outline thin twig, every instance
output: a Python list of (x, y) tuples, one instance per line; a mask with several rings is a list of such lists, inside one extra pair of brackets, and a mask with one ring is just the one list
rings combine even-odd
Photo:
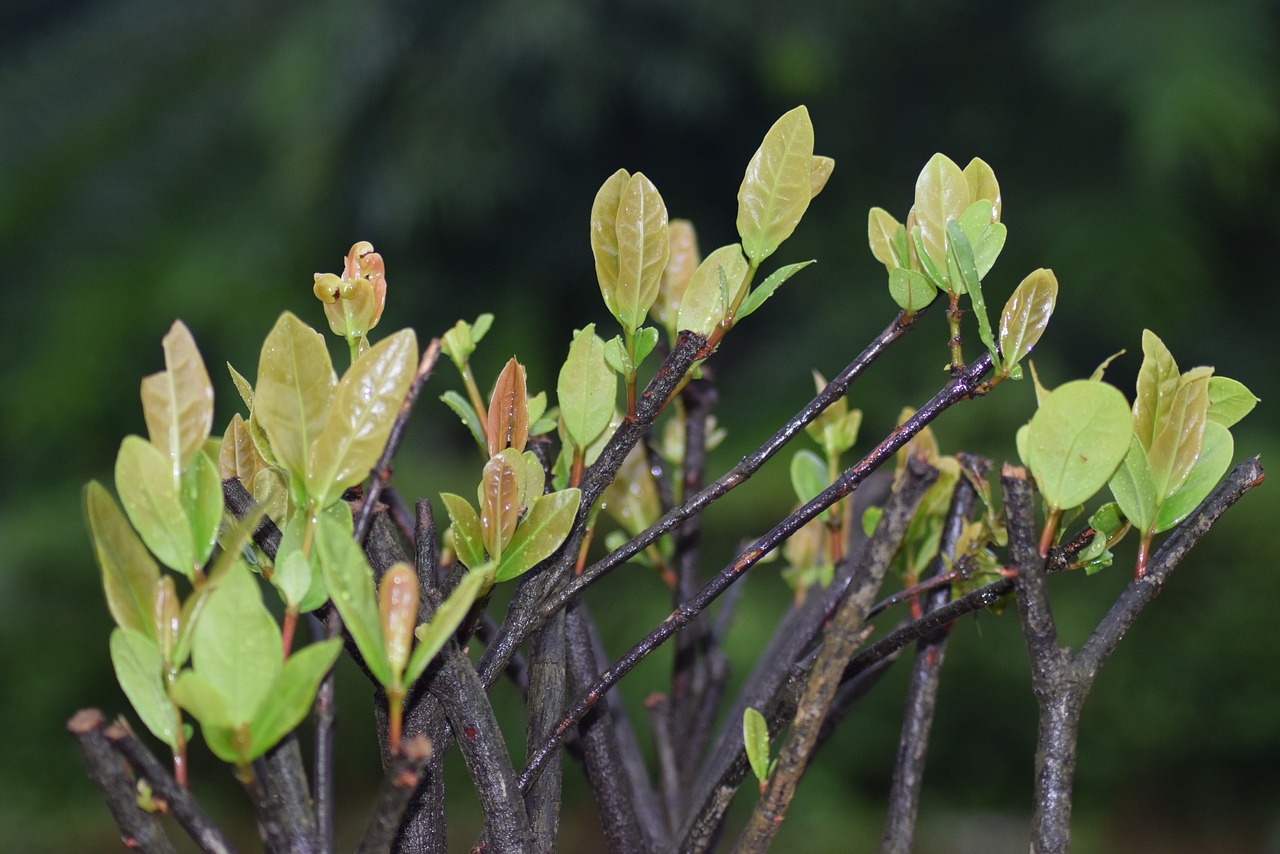
[(260, 825), (269, 848), (282, 851), (317, 850), (319, 846), (317, 821), (305, 772), (300, 749), (296, 736), (292, 734), (251, 763), (256, 791), (255, 804), (259, 811)]
[(104, 729), (103, 733), (113, 749), (129, 762), (137, 775), (146, 780), (154, 795), (168, 804), (168, 814), (173, 816), (201, 850), (210, 854), (234, 854), (235, 848), (205, 812), (190, 791), (176, 782), (172, 774), (136, 737), (122, 718)]
[(394, 842), (406, 808), (415, 790), (420, 783), (425, 769), (433, 753), (431, 743), (424, 736), (418, 735), (403, 739), (397, 752), (385, 770), (382, 790), (376, 803), (374, 813), (356, 850), (358, 854), (381, 854), (390, 850)]
[(765, 850), (779, 830), (809, 759), (823, 719), (840, 683), (841, 676), (854, 650), (868, 634), (865, 617), (906, 532), (919, 501), (928, 487), (937, 479), (938, 471), (918, 457), (909, 460), (904, 476), (886, 506), (880, 522), (867, 548), (868, 558), (859, 569), (848, 594), (832, 621), (808, 680), (788, 737), (780, 750), (776, 766), (736, 846), (735, 851), (752, 852)]
[(150, 853), (167, 854), (176, 850), (165, 834), (157, 817), (138, 806), (138, 794), (130, 767), (111, 747), (103, 733), (105, 718), (99, 709), (81, 709), (67, 722), (67, 729), (75, 739), (86, 764), (89, 778), (99, 788), (128, 848)]

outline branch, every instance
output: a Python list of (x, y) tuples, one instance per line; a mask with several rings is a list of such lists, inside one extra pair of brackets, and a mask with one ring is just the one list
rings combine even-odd
[(377, 801), (374, 814), (356, 850), (360, 854), (379, 854), (390, 850), (394, 842), (406, 808), (415, 790), (421, 782), (424, 770), (433, 754), (431, 743), (424, 736), (416, 735), (402, 740), (399, 750), (386, 769), (381, 793)]
[(893, 558), (899, 548), (920, 499), (926, 490), (938, 478), (938, 471), (919, 458), (909, 459), (905, 474), (885, 508), (884, 514), (867, 548), (868, 558), (859, 569), (848, 594), (832, 622), (808, 680), (788, 737), (780, 751), (775, 769), (735, 849), (739, 851), (764, 851), (780, 828), (815, 744), (822, 721), (837, 690), (844, 670), (855, 649), (869, 633), (865, 618)]
[[(949, 630), (949, 626), (919, 641), (908, 688), (902, 727), (881, 847), (882, 854), (909, 854), (912, 848), (930, 732), (936, 706), (941, 667), (944, 659)], [(944, 556), (954, 564), (956, 545), (977, 503), (977, 493), (968, 478), (962, 476), (955, 486), (946, 520), (938, 557), (934, 559), (929, 577), (939, 576), (944, 570)], [(926, 613), (946, 604), (950, 597), (950, 586), (942, 586), (929, 594), (924, 604)], [(987, 460), (973, 457), (962, 457), (961, 462), (977, 479), (985, 479), (991, 463)]]
[(319, 846), (318, 827), (296, 735), (291, 734), (252, 763), (253, 778), (244, 785), (252, 796), (259, 815), (260, 830), (270, 851), (316, 850)]
[[(545, 625), (530, 638), (529, 649), (526, 744), (530, 749), (541, 741), (554, 725), (565, 700), (566, 686), (566, 644), (564, 619), (561, 615)], [(538, 851), (555, 851), (562, 793), (562, 771), (558, 756), (549, 769), (524, 797)]]
[(189, 790), (177, 784), (170, 771), (140, 742), (122, 718), (104, 729), (103, 733), (113, 749), (131, 765), (137, 774), (151, 786), (153, 793), (168, 804), (168, 811), (202, 851), (212, 854), (234, 854), (235, 848), (204, 811)]
[(81, 709), (67, 723), (67, 729), (75, 739), (86, 764), (88, 776), (100, 790), (128, 848), (146, 852), (159, 852), (163, 854), (176, 851), (164, 832), (157, 817), (138, 806), (134, 777), (129, 767), (112, 749), (103, 733), (104, 717), (99, 709)]
[(1047, 596), (1046, 561), (1040, 554), (1034, 528), (1035, 524), (1034, 497), (1025, 469), (1006, 464), (1002, 469), (1001, 480), (1009, 539), (1010, 556), (1016, 569), (1015, 586), (1019, 614), (1031, 661), (1033, 686), (1038, 697), (1054, 688), (1056, 682), (1065, 676), (1070, 662), (1069, 651), (1058, 646), (1057, 633)]
[(522, 789), (532, 782), (540, 767), (563, 743), (569, 732), (607, 690), (674, 633), (686, 625), (749, 569), (802, 526), (852, 491), (911, 438), (950, 406), (976, 395), (978, 382), (991, 366), (990, 355), (984, 354), (951, 381), (913, 416), (893, 431), (861, 461), (845, 471), (835, 482), (812, 500), (784, 519), (711, 579), (694, 598), (668, 616), (661, 624), (600, 676), (567, 713), (551, 736), (533, 756), (520, 778)]

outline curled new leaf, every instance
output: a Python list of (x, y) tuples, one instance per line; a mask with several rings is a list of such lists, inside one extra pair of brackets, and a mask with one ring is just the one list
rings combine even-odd
[(1046, 502), (1053, 511), (1080, 505), (1107, 484), (1129, 450), (1132, 427), (1127, 403), (1119, 390), (1105, 383), (1086, 381), (1072, 381), (1056, 388), (1045, 397), (1031, 420), (1026, 439), (1027, 463)]
[(1173, 356), (1158, 336), (1149, 330), (1143, 330), (1142, 342), (1144, 357), (1139, 372), (1132, 412), (1134, 433), (1148, 450), (1167, 417), (1176, 392), (1180, 374)]
[(498, 378), (489, 405), (486, 432), (490, 457), (496, 455), (508, 447), (522, 452), (527, 442), (529, 433), (529, 418), (525, 375), (523, 367), (513, 358), (508, 361)]
[(755, 267), (771, 255), (785, 239), (792, 234), (815, 194), (813, 178), (814, 158), (814, 131), (807, 109), (800, 105), (783, 115), (770, 129), (748, 165), (738, 195), (737, 225), (743, 251)]
[(167, 370), (142, 379), (141, 396), (150, 441), (169, 459), (172, 478), (176, 482), (210, 434), (212, 426), (214, 393), (211, 381), (191, 333), (181, 321), (176, 321), (162, 340)]
[(900, 239), (905, 245), (905, 231), (902, 225), (883, 208), (874, 207), (869, 210), (868, 221), (868, 239), (871, 251), (876, 260), (882, 263), (891, 274), (895, 268), (905, 266), (908, 259), (903, 257), (895, 248)]
[(1058, 289), (1056, 278), (1051, 270), (1042, 268), (1034, 271), (1021, 282), (1007, 302), (1001, 316), (999, 328), (999, 345), (1001, 356), (1001, 370), (1005, 373), (1011, 373), (1021, 360), (1030, 353), (1042, 335), (1056, 304)]

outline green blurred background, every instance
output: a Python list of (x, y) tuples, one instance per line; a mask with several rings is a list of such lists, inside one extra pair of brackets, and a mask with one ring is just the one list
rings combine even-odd
[[(586, 224), (595, 189), (618, 166), (651, 176), (673, 215), (694, 219), (704, 250), (734, 240), (735, 193), (745, 164), (774, 118), (800, 102), (811, 110), (819, 153), (836, 158), (835, 174), (777, 260), (819, 259), (731, 336), (715, 363), (729, 438), (713, 462), (722, 471), (811, 395), (810, 368), (836, 373), (892, 315), (883, 272), (865, 246), (866, 209), (875, 204), (905, 216), (917, 171), (933, 151), (988, 160), (1001, 181), (1010, 240), (987, 285), (996, 308), (1031, 268), (1053, 267), (1062, 285), (1058, 313), (1035, 359), (1049, 385), (1082, 375), (1123, 347), (1110, 378), (1131, 389), (1144, 326), (1162, 335), (1184, 367), (1206, 363), (1246, 383), (1265, 403), (1235, 430), (1239, 457), (1277, 447), (1276, 247), (1280, 246), (1280, 12), (1265, 0), (798, 2), (659, 0), (623, 2), (211, 2), (10, 0), (0, 11), (0, 257), (5, 258), (0, 420), (0, 731), (0, 837), (10, 851), (117, 850), (113, 829), (62, 725), (82, 705), (124, 710), (106, 655), (109, 625), (78, 505), (83, 481), (108, 478), (120, 437), (143, 430), (137, 381), (162, 366), (159, 339), (176, 316), (191, 326), (218, 385), (218, 430), (239, 406), (221, 362), (253, 376), (260, 339), (285, 307), (322, 327), (310, 274), (338, 270), (349, 245), (366, 238), (386, 257), (390, 290), (382, 331), (412, 324), (424, 339), (485, 310), (499, 317), (476, 359), (483, 385), (513, 352), (529, 365), (531, 387), (552, 389), (570, 330), (593, 320), (610, 327), (594, 281)], [(1280, 740), (1275, 501), (1264, 487), (1228, 514), (1121, 645), (1086, 707), (1077, 783), (1077, 851), (1280, 851)], [(1016, 619), (1011, 612), (961, 623), (952, 642), (922, 807), (921, 851), (1024, 849), (1035, 716)], [(873, 694), (809, 773), (778, 850), (863, 850), (877, 840), (904, 687), (897, 672)], [(455, 418), (433, 399), (457, 380), (447, 366), (431, 382), (396, 473), (408, 497), (464, 488), (476, 478), (474, 450)], [(943, 379), (945, 321), (935, 314), (855, 389), (867, 440), (889, 428), (902, 404), (920, 404)], [(736, 538), (765, 530), (786, 508), (786, 460), (777, 461), (709, 514), (708, 572), (729, 558)], [(1008, 385), (987, 401), (950, 412), (938, 425), (945, 447), (1008, 458), (1014, 428), (1031, 414), (1029, 384)], [(640, 569), (616, 574), (591, 597), (616, 655), (667, 613), (665, 589)], [(357, 833), (377, 775), (364, 686), (343, 674), (344, 832)], [(1055, 604), (1067, 640), (1078, 643), (1126, 580), (1122, 567), (1094, 578), (1055, 578)], [(772, 565), (750, 581), (732, 651), (740, 675), (789, 597)], [(245, 807), (224, 770), (197, 756), (199, 788), (229, 821)], [(571, 769), (564, 848), (591, 849), (589, 797)], [(661, 684), (670, 658), (660, 657), (624, 686), (633, 707)], [(465, 802), (451, 824), (464, 851), (477, 827)], [(522, 750), (521, 720), (504, 710), (516, 752)]]

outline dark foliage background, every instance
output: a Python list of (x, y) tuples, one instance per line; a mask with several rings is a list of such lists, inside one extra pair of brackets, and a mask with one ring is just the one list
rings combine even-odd
[[(78, 507), (82, 482), (109, 476), (119, 438), (143, 430), (137, 382), (161, 366), (159, 339), (175, 316), (191, 326), (218, 383), (221, 424), (239, 404), (220, 364), (227, 358), (252, 377), (261, 338), (284, 307), (324, 324), (310, 293), (311, 272), (338, 269), (349, 244), (368, 238), (386, 257), (391, 287), (384, 327), (415, 326), (423, 339), (484, 310), (499, 316), (477, 359), (484, 378), (514, 352), (529, 364), (531, 386), (551, 388), (572, 327), (607, 319), (595, 285), (585, 223), (596, 187), (619, 165), (651, 176), (674, 215), (694, 219), (705, 250), (733, 239), (734, 198), (744, 165), (771, 121), (803, 102), (837, 171), (780, 260), (820, 259), (732, 335), (716, 362), (729, 438), (717, 455), (723, 469), (810, 395), (810, 368), (835, 373), (892, 314), (882, 270), (865, 248), (865, 211), (875, 203), (905, 215), (917, 171), (933, 151), (988, 160), (1001, 178), (1010, 240), (989, 282), (996, 307), (1030, 268), (1052, 266), (1062, 285), (1059, 311), (1035, 361), (1049, 385), (1081, 374), (1123, 347), (1111, 378), (1131, 388), (1144, 325), (1164, 337), (1183, 365), (1210, 364), (1248, 384), (1265, 402), (1236, 432), (1240, 456), (1276, 449), (1277, 188), (1280, 184), (1280, 30), (1276, 5), (1260, 0), (1098, 0), (960, 3), (493, 0), (480, 3), (13, 1), (0, 10), (0, 257), (5, 258), (0, 373), (0, 724), (0, 834), (10, 851), (112, 850), (117, 842), (61, 724), (84, 704), (124, 710), (107, 658), (108, 621)], [(1275, 501), (1266, 488), (1231, 512), (1120, 648), (1087, 706), (1078, 780), (1078, 851), (1277, 850), (1280, 740)], [(1013, 615), (962, 624), (952, 644), (923, 807), (922, 849), (998, 851), (1024, 846), (1035, 712)], [(841, 851), (873, 844), (896, 736), (902, 682), (888, 679), (809, 774), (779, 845)], [(869, 438), (940, 383), (945, 326), (938, 315), (856, 389)], [(454, 417), (431, 400), (422, 407), (396, 474), (409, 496), (462, 488), (476, 477), (472, 449)], [(1013, 431), (1032, 411), (1026, 383), (941, 421), (944, 447), (1008, 458)], [(740, 536), (761, 531), (785, 509), (785, 462), (775, 463), (709, 516), (722, 533), (706, 552), (717, 567)], [(667, 593), (638, 568), (591, 597), (619, 652), (667, 612)], [(377, 769), (362, 686), (350, 677), (342, 700), (348, 827), (359, 826)], [(1126, 579), (1122, 568), (1093, 578), (1056, 578), (1055, 603), (1069, 637), (1078, 641)], [(733, 651), (741, 672), (789, 595), (767, 565), (751, 581)], [(243, 808), (225, 770), (197, 756), (197, 783), (228, 818)], [(572, 772), (564, 845), (591, 846), (589, 798)], [(665, 658), (628, 683), (629, 703), (662, 686)], [(460, 846), (472, 840), (475, 823), (463, 804), (453, 825)], [(436, 395), (455, 381), (450, 368), (431, 381)], [(506, 710), (517, 751), (523, 723)]]

